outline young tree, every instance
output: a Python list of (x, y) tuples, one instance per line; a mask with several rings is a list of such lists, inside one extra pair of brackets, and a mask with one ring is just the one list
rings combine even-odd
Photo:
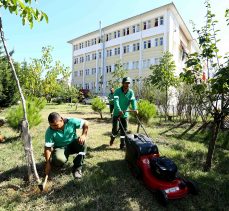
[[(38, 175), (35, 163), (32, 146), (31, 136), (29, 133), (29, 129), (27, 116), (26, 109), (26, 105), (23, 93), (20, 85), (14, 65), (10, 55), (7, 48), (4, 35), (2, 24), (2, 20), (0, 16), (0, 28), (1, 40), (2, 40), (6, 55), (10, 64), (14, 77), (16, 81), (17, 85), (20, 95), (22, 101), (23, 113), (22, 130), (23, 130), (22, 134), (22, 138), (24, 141), (24, 147), (26, 156), (28, 175), (29, 182), (32, 178), (32, 170), (33, 168), (34, 175), (37, 181), (40, 182), (39, 175)], [(14, 13), (17, 15), (19, 14), (22, 20), (23, 25), (27, 22), (29, 23), (31, 28), (33, 27), (33, 21), (35, 20), (39, 22), (40, 20), (41, 22), (44, 17), (47, 23), (48, 22), (48, 18), (46, 14), (43, 12), (38, 10), (31, 7), (32, 1), (33, 0), (25, 0), (25, 2), (20, 0), (11, 0), (7, 1), (3, 0), (0, 0), (0, 8), (4, 7), (5, 9), (10, 11), (10, 13)]]
[(176, 69), (175, 63), (173, 60), (172, 55), (169, 51), (165, 52), (160, 60), (160, 62), (158, 65), (154, 65), (149, 68), (153, 71), (152, 72), (147, 78), (148, 83), (149, 83), (156, 87), (160, 90), (165, 92), (166, 103), (165, 106), (165, 120), (168, 114), (168, 101), (169, 89), (171, 86), (175, 86), (174, 87), (178, 84), (178, 80), (177, 77), (175, 77), (174, 73)]
[[(221, 123), (224, 118), (228, 113), (229, 107), (229, 79), (228, 75), (229, 71), (229, 56), (224, 57), (225, 61), (220, 63), (220, 58), (218, 52), (217, 44), (219, 40), (216, 38), (218, 30), (214, 29), (217, 22), (215, 19), (215, 15), (211, 12), (211, 4), (207, 1), (205, 2), (207, 10), (206, 21), (205, 26), (198, 30), (194, 27), (194, 31), (198, 33), (199, 46), (202, 52), (190, 54), (186, 63), (186, 67), (184, 73), (181, 74), (181, 76), (185, 82), (192, 85), (193, 91), (199, 95), (205, 95), (205, 110), (209, 111), (213, 119), (211, 140), (209, 141), (208, 150), (206, 161), (204, 167), (204, 171), (207, 171), (211, 169), (212, 160), (216, 142), (217, 136), (219, 132)], [(205, 65), (207, 68), (207, 72), (209, 72), (210, 68), (214, 68), (214, 74), (212, 78), (208, 78), (208, 81), (202, 80), (201, 81), (204, 67)], [(228, 10), (226, 10), (225, 17), (227, 18), (227, 22), (229, 22), (228, 15), (229, 15)]]
[[(19, 96), (18, 95), (17, 86), (15, 81), (13, 77), (14, 77), (9, 65), (7, 58), (2, 51), (2, 46), (0, 46), (0, 76), (1, 74), (0, 81), (0, 107), (7, 107), (15, 103), (17, 100)], [(20, 67), (18, 63), (16, 63), (15, 68), (17, 72)], [(9, 53), (12, 55), (13, 53), (14, 52)], [(1, 45), (1, 41), (0, 43)]]
[(101, 118), (102, 120), (103, 118), (102, 112), (106, 107), (106, 103), (102, 101), (103, 100), (99, 98), (97, 97), (93, 99), (92, 102), (92, 108), (94, 111), (99, 113)]
[(119, 62), (120, 63), (116, 63), (115, 66), (115, 70), (111, 73), (112, 77), (111, 77), (112, 79), (108, 81), (109, 85), (115, 89), (119, 87), (120, 87), (122, 78), (124, 78), (127, 74), (127, 70), (124, 69), (122, 64)]

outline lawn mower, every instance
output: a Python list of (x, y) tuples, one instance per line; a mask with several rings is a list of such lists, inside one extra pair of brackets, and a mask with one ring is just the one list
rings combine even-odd
[[(139, 124), (143, 129), (146, 135), (142, 134), (125, 134), (126, 151), (125, 158), (132, 173), (137, 179), (142, 179), (147, 188), (151, 191), (155, 192), (158, 199), (162, 204), (166, 206), (169, 200), (183, 198), (189, 193), (194, 194), (198, 194), (198, 188), (195, 182), (186, 179), (178, 176), (177, 167), (175, 163), (170, 159), (164, 156), (160, 156), (157, 145), (153, 141), (148, 135), (144, 127), (136, 114), (136, 118)], [(119, 120), (120, 127), (124, 128)]]

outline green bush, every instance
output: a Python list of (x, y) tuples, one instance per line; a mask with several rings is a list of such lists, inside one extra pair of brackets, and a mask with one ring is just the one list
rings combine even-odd
[[(138, 104), (138, 116), (141, 121), (147, 123), (149, 122), (150, 118), (155, 117), (156, 115), (157, 109), (156, 111), (156, 106), (148, 101), (149, 100), (139, 100), (137, 106)], [(131, 115), (133, 115), (132, 112)]]
[[(27, 116), (29, 124), (30, 129), (31, 128), (39, 124), (42, 120), (40, 112), (45, 106), (47, 102), (45, 98), (37, 98), (33, 97), (35, 98), (30, 98), (26, 100), (26, 106)], [(8, 113), (6, 118), (9, 125), (14, 129), (18, 129), (18, 126), (23, 118), (23, 109), (21, 103), (20, 105), (14, 106), (10, 109)]]
[(94, 111), (99, 113), (101, 117), (101, 119), (103, 118), (102, 113), (102, 112), (106, 107), (106, 103), (102, 101), (103, 100), (97, 97), (93, 99), (92, 102), (92, 108)]

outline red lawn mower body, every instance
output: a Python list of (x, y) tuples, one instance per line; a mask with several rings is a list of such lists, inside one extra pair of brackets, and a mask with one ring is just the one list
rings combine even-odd
[[(177, 176), (176, 171), (175, 173), (173, 178), (172, 176), (170, 180), (160, 178), (160, 174), (157, 173), (157, 170), (153, 171), (151, 163), (152, 160), (166, 159), (172, 162), (173, 165), (175, 165), (171, 160), (164, 157), (160, 157), (157, 146), (153, 143), (152, 139), (142, 134), (126, 134), (126, 153), (125, 158), (127, 162), (133, 175), (138, 178), (143, 180), (143, 181), (149, 190), (156, 192), (159, 199), (163, 205), (166, 205), (170, 199), (177, 199), (185, 197), (189, 193), (197, 194), (198, 191), (195, 183), (191, 181)], [(161, 169), (166, 171), (166, 167), (161, 166)]]

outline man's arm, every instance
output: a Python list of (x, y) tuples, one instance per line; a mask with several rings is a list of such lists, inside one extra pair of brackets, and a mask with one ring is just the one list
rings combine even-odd
[(45, 174), (48, 175), (49, 175), (49, 174), (51, 170), (51, 165), (50, 161), (52, 150), (52, 148), (50, 147), (45, 147), (44, 150), (44, 156), (46, 161), (45, 170)]
[(82, 128), (82, 133), (78, 140), (78, 141), (80, 144), (84, 144), (84, 143), (86, 139), (88, 130), (89, 122), (85, 120)]

